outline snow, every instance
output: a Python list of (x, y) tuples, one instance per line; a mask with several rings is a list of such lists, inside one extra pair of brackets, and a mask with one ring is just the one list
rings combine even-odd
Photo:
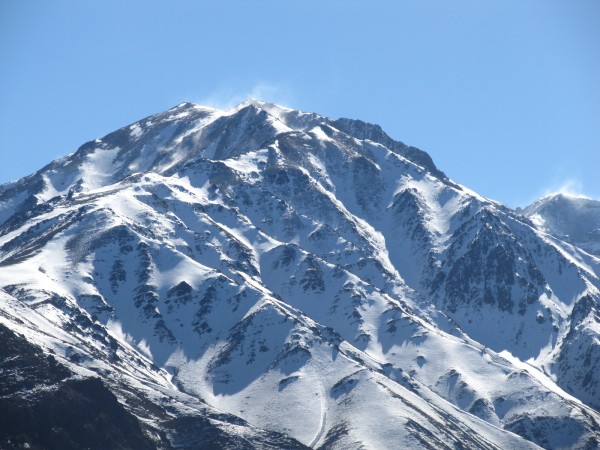
[(454, 191), (439, 183), (437, 183), (429, 177), (424, 177), (420, 179), (414, 179), (410, 177), (404, 177), (399, 182), (393, 196), (395, 196), (405, 190), (410, 189), (417, 190), (427, 206), (429, 213), (427, 217), (426, 225), (429, 229), (431, 234), (435, 239), (435, 243), (440, 249), (450, 237), (451, 223), (452, 218), (464, 207), (467, 202), (465, 198)]
[(268, 155), (268, 149), (261, 149), (254, 152), (249, 152), (236, 158), (227, 159), (224, 163), (229, 167), (237, 171), (242, 175), (257, 173), (260, 171), (259, 167), (266, 163)]
[[(316, 449), (339, 432), (334, 448), (418, 448), (459, 442), (469, 448), (537, 448), (510, 432), (527, 416), (532, 429), (555, 445), (576, 445), (597, 434), (598, 413), (561, 387), (560, 374), (552, 371), (569, 332), (572, 307), (586, 294), (598, 299), (600, 260), (537, 229), (497, 203), (428, 173), (423, 167), (376, 142), (357, 139), (338, 130), (323, 131), (330, 119), (253, 99), (224, 112), (186, 103), (126, 128), (126, 138), (116, 146), (101, 138), (66, 165), (42, 173), (43, 189), (35, 193), (41, 203), (59, 195), (64, 196), (0, 236), (0, 320), (82, 373), (99, 374), (116, 385), (125, 382), (159, 404), (168, 403), (178, 413), (210, 408), (239, 416), (251, 425), (285, 433)], [(445, 284), (453, 265), (480, 244), (483, 249), (476, 264), (485, 264), (486, 251), (506, 250), (512, 283), (505, 283), (516, 306), (526, 291), (520, 283), (530, 283), (538, 292), (521, 311), (502, 310), (495, 302), (474, 303), (490, 280), (471, 280), (465, 301), (454, 310), (444, 303), (453, 287)], [(0, 206), (0, 217), (12, 216), (30, 193), (26, 184), (22, 192)], [(589, 315), (579, 324), (576, 332), (596, 343), (600, 328)], [(565, 427), (562, 432), (540, 428), (545, 419)], [(76, 196), (65, 197), (83, 179)], [(79, 211), (82, 215), (69, 221), (64, 218)], [(78, 363), (69, 360), (75, 353), (82, 355)], [(248, 105), (264, 112), (248, 114)], [(254, 135), (248, 127), (265, 128)]]
[(135, 138), (139, 138), (143, 133), (143, 131), (141, 127), (138, 123), (136, 123), (130, 126), (131, 133), (130, 131), (130, 136), (135, 139)]
[(545, 221), (541, 215), (539, 214), (535, 214), (531, 216), (530, 217), (530, 218), (535, 226), (543, 230)]
[(324, 145), (328, 142), (334, 142), (334, 140), (328, 137), (324, 132), (321, 127), (322, 126), (317, 126), (307, 131), (310, 133), (314, 135), (317, 139), (323, 143), (322, 145)]
[(80, 168), (81, 177), (84, 181), (87, 189), (92, 190), (111, 184), (112, 175), (114, 168), (113, 163), (120, 150), (120, 147), (109, 148), (97, 147), (94, 152), (89, 154), (85, 161)]

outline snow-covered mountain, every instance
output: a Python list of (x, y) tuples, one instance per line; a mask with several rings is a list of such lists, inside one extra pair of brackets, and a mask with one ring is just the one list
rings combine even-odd
[(531, 219), (539, 229), (562, 239), (600, 258), (600, 201), (584, 197), (562, 193), (558, 193), (540, 199), (525, 208), (521, 212)]
[(531, 220), (448, 179), (425, 152), (391, 139), (379, 126), (348, 119), (334, 119), (251, 100), (225, 111), (185, 103), (95, 140), (28, 177), (0, 187), (0, 321), (80, 378), (99, 377), (129, 414), (136, 416), (145, 435), (158, 448), (197, 448), (201, 443), (226, 448), (594, 448), (600, 445), (600, 334), (599, 315), (600, 260), (538, 229)]

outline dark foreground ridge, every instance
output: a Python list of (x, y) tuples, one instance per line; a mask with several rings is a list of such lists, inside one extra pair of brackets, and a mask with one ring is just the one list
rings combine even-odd
[(77, 379), (51, 355), (44, 355), (42, 351), (0, 323), (0, 441), (0, 449), (63, 449), (67, 450), (94, 449), (154, 449), (157, 445), (144, 435), (137, 418), (125, 410), (114, 395), (99, 378)]

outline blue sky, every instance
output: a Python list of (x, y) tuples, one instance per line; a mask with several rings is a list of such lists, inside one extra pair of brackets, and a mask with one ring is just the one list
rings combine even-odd
[(600, 3), (596, 0), (514, 0), (314, 1), (158, 1), (142, 0), (64, 1), (3, 0), (0, 4), (0, 184), (33, 172), (53, 159), (76, 150), (80, 144), (186, 100), (223, 107), (252, 96), (333, 117), (352, 117), (380, 124), (390, 136), (429, 152), (438, 166), (452, 178), (478, 192), (514, 207), (526, 204), (538, 196), (563, 188), (600, 199)]

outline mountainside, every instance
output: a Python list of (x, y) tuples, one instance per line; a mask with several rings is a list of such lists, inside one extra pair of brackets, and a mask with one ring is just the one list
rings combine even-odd
[[(4, 449), (15, 448), (40, 448), (57, 447), (65, 449), (75, 449), (87, 448), (102, 449), (111, 448), (115, 449), (128, 448), (151, 449), (155, 447), (154, 442), (142, 434), (140, 425), (136, 418), (126, 411), (98, 378), (69, 379), (73, 374), (63, 366), (51, 355), (46, 356), (36, 347), (0, 324), (0, 338), (2, 345), (0, 352), (0, 378), (1, 382), (0, 413), (0, 446)], [(22, 391), (28, 391), (24, 397)]]
[(558, 237), (580, 248), (593, 255), (600, 257), (600, 201), (582, 197), (559, 193), (542, 198), (523, 209), (522, 213), (531, 219), (538, 228), (543, 231)]
[(0, 322), (35, 345), (75, 375), (68, 379), (99, 377), (157, 448), (197, 448), (199, 444), (224, 448), (597, 448), (600, 444), (600, 368), (599, 259), (536, 228), (535, 222), (448, 179), (425, 152), (389, 138), (378, 126), (355, 120), (329, 118), (252, 100), (226, 111), (185, 103), (90, 142), (30, 176), (0, 187)]

